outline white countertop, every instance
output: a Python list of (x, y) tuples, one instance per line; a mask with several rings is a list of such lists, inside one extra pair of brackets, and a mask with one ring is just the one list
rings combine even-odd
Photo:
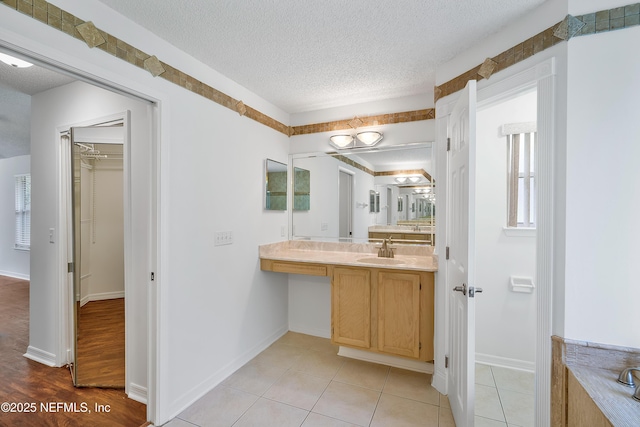
[(390, 246), (395, 248), (395, 258), (381, 258), (377, 256), (381, 244), (368, 244), (328, 242), (302, 241), (293, 240), (259, 246), (259, 255), (261, 259), (348, 266), (383, 268), (388, 269), (409, 270), (431, 272), (438, 270), (438, 261), (437, 256), (433, 255), (433, 247), (429, 246), (408, 245)]

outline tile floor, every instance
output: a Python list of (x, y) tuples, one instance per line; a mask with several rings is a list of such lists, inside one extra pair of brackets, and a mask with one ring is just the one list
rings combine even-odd
[(479, 364), (476, 364), (476, 380), (475, 423), (476, 427), (528, 427), (534, 425), (534, 374), (522, 371)]
[[(164, 427), (271, 427), (301, 426), (306, 427), (347, 427), (360, 426), (381, 427), (386, 426), (455, 427), (448, 400), (430, 385), (430, 375), (350, 359), (337, 356), (337, 348), (327, 339), (290, 332), (284, 336), (171, 421)], [(533, 374), (478, 364), (476, 370), (476, 412), (475, 423), (477, 427), (522, 427), (533, 426)]]
[(337, 348), (327, 339), (289, 332), (166, 425), (166, 427), (194, 427), (296, 426), (313, 427), (386, 426), (455, 427), (447, 398), (431, 387), (429, 375), (345, 358), (337, 356)]

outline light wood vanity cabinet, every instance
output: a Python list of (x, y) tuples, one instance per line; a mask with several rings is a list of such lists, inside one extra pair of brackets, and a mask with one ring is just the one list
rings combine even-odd
[(371, 271), (362, 269), (335, 267), (333, 273), (331, 292), (332, 328), (332, 337), (335, 344), (347, 345), (360, 348), (369, 349), (371, 341)]
[(434, 325), (433, 314), (434, 284), (432, 272), (414, 272), (368, 268), (335, 267), (333, 271), (331, 292), (332, 328), (332, 343), (425, 361), (433, 361), (433, 341)]

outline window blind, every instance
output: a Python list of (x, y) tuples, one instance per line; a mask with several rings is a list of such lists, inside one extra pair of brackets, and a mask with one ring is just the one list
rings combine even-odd
[(30, 234), (31, 212), (31, 179), (30, 174), (15, 175), (15, 249), (30, 250)]

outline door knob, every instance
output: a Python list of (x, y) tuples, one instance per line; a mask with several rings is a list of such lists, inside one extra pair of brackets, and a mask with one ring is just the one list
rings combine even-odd
[(455, 291), (460, 292), (464, 294), (466, 297), (466, 291), (467, 291), (465, 282), (462, 286), (457, 286), (452, 289)]

